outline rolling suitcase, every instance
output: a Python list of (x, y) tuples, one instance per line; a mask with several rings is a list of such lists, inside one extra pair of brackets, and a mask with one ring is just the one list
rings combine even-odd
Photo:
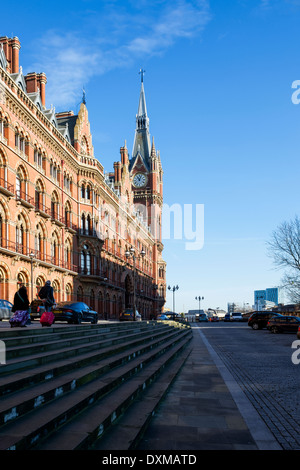
[(51, 326), (53, 324), (55, 317), (53, 313), (51, 312), (45, 312), (41, 315), (40, 322), (42, 325), (43, 326)]
[(30, 317), (28, 311), (26, 310), (19, 310), (13, 313), (15, 314), (9, 320), (11, 327), (25, 327), (27, 322), (28, 321)]

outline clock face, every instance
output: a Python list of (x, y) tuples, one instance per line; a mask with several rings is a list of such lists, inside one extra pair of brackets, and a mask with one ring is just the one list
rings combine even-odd
[(137, 173), (134, 177), (133, 182), (134, 186), (140, 188), (138, 187), (142, 187), (146, 184), (147, 178), (146, 180), (146, 175), (141, 173)]

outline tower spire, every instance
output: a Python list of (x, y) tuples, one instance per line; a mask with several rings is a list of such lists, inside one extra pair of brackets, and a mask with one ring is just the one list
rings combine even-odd
[(141, 76), (141, 85), (139, 101), (138, 110), (136, 117), (136, 128), (133, 149), (132, 155), (135, 159), (139, 152), (141, 156), (146, 164), (148, 164), (151, 151), (150, 137), (149, 130), (149, 119), (147, 113), (146, 101), (144, 87), (144, 75), (145, 71), (141, 68), (139, 72)]

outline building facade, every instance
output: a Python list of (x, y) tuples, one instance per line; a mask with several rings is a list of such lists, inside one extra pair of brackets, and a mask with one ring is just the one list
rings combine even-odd
[(0, 297), (11, 301), (18, 286), (24, 283), (28, 288), (29, 296), (34, 298), (42, 285), (49, 279), (54, 287), (56, 301), (81, 300), (97, 310), (100, 317), (117, 318), (123, 308), (135, 305), (144, 318), (151, 318), (160, 313), (165, 302), (166, 282), (166, 264), (162, 256), (163, 247), (161, 236), (163, 193), (162, 167), (159, 152), (155, 150), (154, 141), (150, 144), (149, 119), (147, 114), (143, 78), (141, 84), (133, 151), (130, 159), (126, 144), (121, 147), (119, 160), (113, 163), (113, 171), (106, 174), (103, 167), (94, 154), (87, 108), (84, 97), (77, 116), (72, 111), (56, 113), (53, 107), (46, 109), (46, 87), (47, 79), (45, 73), (31, 73), (24, 76), (19, 63), (20, 41), (16, 38), (0, 37)]

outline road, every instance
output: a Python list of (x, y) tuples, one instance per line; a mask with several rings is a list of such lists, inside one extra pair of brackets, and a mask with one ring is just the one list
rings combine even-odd
[(198, 324), (201, 332), (205, 337), (209, 345), (218, 355), (276, 439), (284, 450), (295, 450), (300, 448), (300, 364), (293, 363), (292, 356), (300, 359), (300, 354), (296, 355), (297, 351), (292, 348), (292, 344), (297, 338), (295, 333), (272, 334), (266, 329), (255, 331), (245, 323), (226, 323), (221, 321), (217, 323), (208, 323)]

